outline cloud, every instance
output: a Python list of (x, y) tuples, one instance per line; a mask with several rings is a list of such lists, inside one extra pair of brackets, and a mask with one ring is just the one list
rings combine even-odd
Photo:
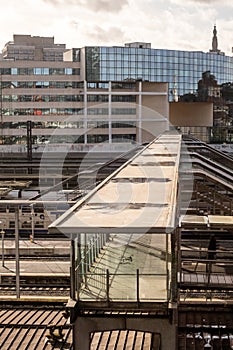
[(190, 0), (191, 2), (195, 2), (196, 4), (196, 2), (204, 4), (210, 4), (218, 2), (220, 0)]
[(153, 48), (182, 49), (208, 51), (212, 44), (213, 26), (216, 22), (217, 28), (219, 49), (231, 56), (231, 48), (233, 40), (232, 28), (233, 22), (232, 8), (233, 4), (232, 0), (185, 0), (120, 0), (116, 1), (104, 0), (32, 0), (21, 0), (20, 5), (16, 13), (14, 10), (18, 4), (17, 0), (7, 0), (0, 15), (2, 27), (0, 42), (1, 49), (7, 41), (12, 40), (12, 34), (25, 34), (45, 36), (55, 36), (55, 43), (65, 43), (67, 47), (79, 47), (91, 45), (122, 45), (127, 42), (136, 41), (151, 42)]
[(105, 12), (109, 12), (116, 13), (121, 11), (124, 6), (128, 5), (128, 0), (108, 1), (110, 0), (43, 0), (45, 3), (50, 4), (54, 6), (81, 6), (91, 11), (98, 12), (104, 11)]
[(86, 1), (82, 1), (84, 6), (87, 6), (94, 11), (100, 11), (113, 12), (117, 12), (121, 11), (122, 8), (128, 4), (128, 0), (108, 1), (110, 0), (84, 0)]
[[(218, 4), (222, 6), (220, 2), (219, 4), (219, 0), (189, 0), (192, 2), (198, 3), (211, 5), (212, 4)], [(226, 5), (227, 4), (231, 4), (231, 0), (226, 0), (222, 2)]]
[(91, 29), (87, 30), (85, 34), (92, 39), (93, 42), (111, 43), (113, 44), (117, 42), (121, 42), (122, 41), (125, 34), (124, 33), (120, 28), (116, 27), (110, 27), (106, 29), (103, 28), (97, 25), (96, 25)]
[(49, 4), (56, 6), (61, 4), (62, 3), (64, 2), (60, 0), (42, 0), (44, 3)]
[[(232, 6), (232, 0), (222, 0), (220, 3), (219, 0), (186, 0), (186, 6), (189, 3), (193, 3), (198, 5), (211, 6), (216, 6), (220, 7), (227, 6), (227, 5)], [(183, 5), (183, 0), (171, 0), (172, 3), (176, 3), (182, 5)]]

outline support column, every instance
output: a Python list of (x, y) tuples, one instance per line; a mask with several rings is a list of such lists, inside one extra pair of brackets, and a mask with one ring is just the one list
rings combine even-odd
[(178, 258), (177, 254), (178, 254), (177, 248), (177, 244), (178, 238), (177, 240), (178, 235), (178, 231), (176, 228), (171, 234), (171, 253), (172, 259), (171, 264), (171, 300), (172, 302), (176, 302), (177, 300), (177, 270), (178, 266), (177, 262)]
[(111, 91), (112, 91), (111, 86), (111, 81), (109, 81), (109, 86), (108, 103), (108, 109), (109, 125), (109, 143), (112, 143), (112, 122), (111, 118), (112, 112), (112, 101), (111, 96), (112, 98)]
[(115, 330), (132, 330), (144, 332), (149, 332), (153, 333), (160, 334), (161, 339), (161, 343), (160, 350), (166, 350), (170, 349), (174, 350), (177, 349), (176, 340), (177, 336), (176, 331), (177, 327), (173, 324), (171, 324), (169, 318), (153, 317), (155, 318), (147, 317), (112, 317), (89, 317), (81, 316), (76, 319), (74, 330), (74, 338), (75, 345), (74, 350), (90, 350), (90, 341), (92, 332), (101, 332)]
[(87, 144), (87, 81), (84, 81), (84, 144)]
[(139, 85), (139, 99), (138, 114), (139, 112), (138, 116), (139, 118), (138, 125), (138, 143), (141, 144), (142, 142), (142, 83), (140, 80)]

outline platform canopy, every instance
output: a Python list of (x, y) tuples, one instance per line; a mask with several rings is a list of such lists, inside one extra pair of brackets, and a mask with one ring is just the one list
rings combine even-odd
[(216, 215), (205, 215), (201, 216), (197, 215), (186, 215), (180, 219), (180, 226), (184, 228), (191, 228), (195, 227), (195, 228), (216, 229), (232, 229), (233, 227), (233, 218), (232, 216)]
[(6, 187), (0, 187), (0, 198), (3, 198), (7, 196), (7, 194), (12, 190)]
[(71, 208), (49, 226), (49, 232), (59, 231), (66, 234), (87, 233), (99, 233), (103, 232), (116, 233), (162, 233), (168, 233), (172, 231), (176, 224), (176, 202), (178, 173), (181, 143), (181, 134), (163, 134), (140, 151), (131, 159), (125, 163), (85, 197), (78, 202)]
[(31, 180), (29, 181), (30, 180), (23, 181), (19, 180), (21, 181), (9, 180), (1, 180), (0, 183), (0, 187), (3, 187), (8, 188), (12, 190), (13, 189), (22, 189), (27, 188), (31, 185), (32, 181)]

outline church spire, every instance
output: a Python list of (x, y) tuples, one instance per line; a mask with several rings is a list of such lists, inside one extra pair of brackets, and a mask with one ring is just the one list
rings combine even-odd
[(213, 52), (217, 52), (219, 51), (218, 48), (218, 43), (217, 34), (216, 25), (214, 25), (213, 35), (212, 44), (212, 50)]
[(217, 32), (216, 25), (214, 25), (213, 33), (212, 44), (212, 49), (209, 51), (215, 53), (220, 53), (220, 50), (218, 49), (218, 45)]

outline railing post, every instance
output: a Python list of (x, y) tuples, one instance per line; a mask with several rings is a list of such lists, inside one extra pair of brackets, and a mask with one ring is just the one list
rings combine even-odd
[(99, 238), (98, 233), (96, 234), (95, 243), (95, 259), (98, 255), (98, 243), (99, 245), (98, 240), (99, 239), (98, 236)]
[(2, 237), (2, 267), (5, 267), (4, 250), (4, 239), (5, 231), (2, 229), (0, 233), (1, 233)]
[(99, 234), (98, 239), (98, 254), (100, 254), (101, 248), (101, 234)]
[(136, 291), (137, 301), (138, 303), (140, 302), (140, 298), (139, 283), (139, 269), (137, 269), (136, 272)]
[(79, 291), (84, 278), (83, 273), (82, 257), (81, 244), (81, 235), (79, 232), (75, 241), (77, 252), (77, 264), (75, 267), (75, 275), (76, 283), (75, 287), (76, 291), (76, 299), (79, 300)]
[(107, 268), (106, 273), (106, 292), (107, 302), (111, 301), (110, 300), (109, 296), (110, 284), (110, 278), (109, 271)]
[(167, 301), (171, 300), (170, 299), (170, 290), (169, 277), (170, 277), (169, 274), (169, 269), (167, 269), (167, 284), (166, 282), (167, 286)]
[(75, 299), (76, 280), (75, 277), (75, 262), (74, 241), (75, 240), (71, 239), (70, 256), (70, 275), (71, 279), (70, 294), (71, 299)]
[(85, 287), (87, 287), (87, 274), (88, 270), (87, 265), (88, 261), (87, 263), (87, 233), (84, 233), (84, 257), (83, 261), (84, 265), (84, 279)]
[(91, 244), (91, 266), (95, 260), (94, 248), (95, 242), (94, 237), (92, 237)]
[(88, 241), (87, 244), (87, 248), (86, 252), (87, 256), (87, 272), (89, 272), (90, 268), (90, 241)]

